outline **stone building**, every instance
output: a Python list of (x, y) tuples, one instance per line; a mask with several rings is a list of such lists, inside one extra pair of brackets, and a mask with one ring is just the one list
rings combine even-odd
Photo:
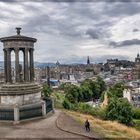
[(127, 98), (130, 103), (134, 106), (136, 107), (140, 107), (140, 88), (138, 88), (128, 87), (124, 89), (123, 94), (123, 98)]
[(66, 79), (64, 80), (69, 80), (69, 77), (72, 75), (74, 75), (75, 79), (78, 80), (82, 78), (89, 78), (94, 76), (95, 75), (100, 73), (101, 71), (102, 65), (98, 64), (83, 64), (67, 65), (62, 64), (58, 63), (60, 64), (55, 66), (57, 67), (51, 67), (50, 70), (50, 77), (56, 79), (61, 80)]

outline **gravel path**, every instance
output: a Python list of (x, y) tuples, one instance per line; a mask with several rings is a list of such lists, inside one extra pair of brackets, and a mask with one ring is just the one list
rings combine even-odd
[(3, 138), (74, 138), (85, 139), (85, 137), (70, 133), (63, 131), (56, 126), (56, 121), (58, 118), (62, 113), (61, 111), (57, 110), (56, 109), (55, 114), (51, 115), (51, 116), (44, 119), (40, 119), (32, 121), (24, 122), (23, 124), (23, 122), (18, 125), (4, 125), (0, 123), (0, 136), (1, 140)]

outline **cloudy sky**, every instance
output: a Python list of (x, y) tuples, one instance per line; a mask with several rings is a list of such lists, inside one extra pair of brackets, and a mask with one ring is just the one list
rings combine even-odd
[[(57, 60), (61, 63), (85, 63), (88, 55), (90, 57), (92, 62), (96, 63), (99, 62), (104, 62), (108, 58), (114, 58), (134, 60), (137, 53), (140, 52), (140, 2), (105, 2), (102, 0), (102, 2), (98, 2), (94, 1), (90, 2), (64, 2), (60, 0), (60, 2), (55, 2), (39, 0), (37, 2), (29, 1), (25, 1), (25, 0), (18, 2), (18, 0), (0, 0), (0, 37), (9, 36), (15, 34), (15, 27), (21, 26), (22, 28), (21, 34), (37, 38), (38, 41), (35, 45), (35, 61), (44, 62), (56, 62)], [(0, 43), (0, 60), (3, 60), (3, 56), (2, 43)]]

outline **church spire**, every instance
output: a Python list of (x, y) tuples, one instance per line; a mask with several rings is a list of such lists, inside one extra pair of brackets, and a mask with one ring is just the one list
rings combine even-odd
[(137, 57), (138, 59), (140, 56), (138, 52)]
[(87, 64), (90, 64), (90, 60), (88, 55), (87, 60)]

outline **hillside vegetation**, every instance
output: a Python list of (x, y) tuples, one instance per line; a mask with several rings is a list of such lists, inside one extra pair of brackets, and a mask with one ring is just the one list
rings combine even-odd
[(115, 121), (105, 121), (94, 117), (90, 115), (83, 114), (76, 112), (72, 111), (68, 111), (66, 110), (65, 112), (81, 123), (85, 124), (84, 123), (86, 119), (88, 119), (91, 125), (92, 131), (97, 135), (100, 137), (105, 138), (117, 138), (121, 139), (122, 138), (139, 139), (140, 137), (140, 131), (136, 130), (135, 128), (129, 127), (125, 125), (119, 123)]

